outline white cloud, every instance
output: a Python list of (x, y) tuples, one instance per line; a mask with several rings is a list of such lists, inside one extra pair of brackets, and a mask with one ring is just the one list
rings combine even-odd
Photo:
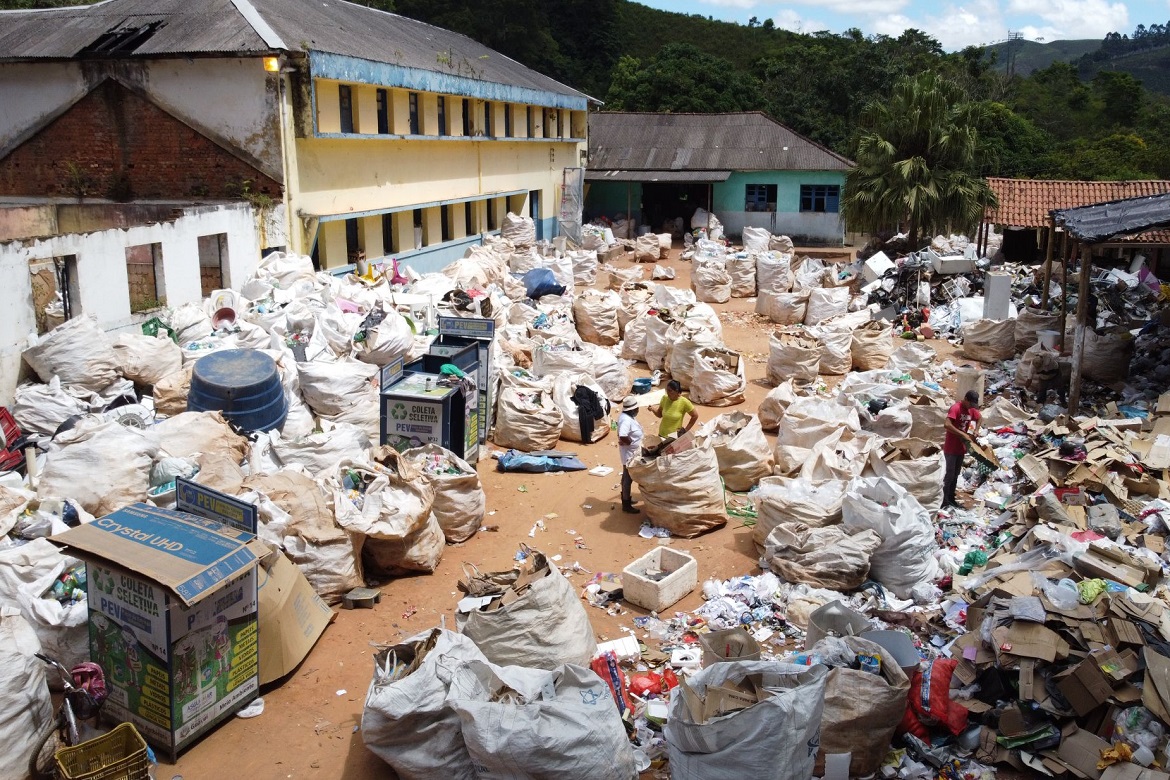
[(1128, 8), (1124, 3), (1101, 0), (1008, 0), (1007, 12), (1014, 16), (1038, 17), (1046, 24), (1036, 25), (1020, 25), (1021, 32), (1030, 27), (1047, 40), (1064, 39), (1103, 38), (1106, 33), (1113, 31), (1127, 32), (1130, 28)]
[(867, 33), (897, 37), (908, 28), (915, 27), (922, 29), (920, 25), (916, 23), (906, 16), (901, 14), (890, 14), (876, 17), (862, 28)]
[(810, 33), (833, 29), (828, 23), (803, 17), (793, 9), (783, 9), (772, 17), (775, 24), (779, 28), (800, 33)]
[[(989, 43), (1006, 37), (1006, 26), (997, 0), (975, 0), (959, 5), (934, 6), (934, 12), (918, 13), (907, 8), (906, 0), (885, 0), (881, 2), (859, 2), (855, 0), (795, 0), (795, 2), (816, 2), (820, 10), (849, 11), (848, 24), (840, 20), (829, 28), (840, 32), (848, 26), (856, 26), (869, 35), (876, 34), (897, 37), (910, 28), (921, 30), (938, 40), (944, 49), (951, 51), (970, 45)], [(776, 16), (776, 23), (788, 29), (798, 29), (787, 23), (790, 19), (798, 19), (803, 25), (803, 30), (809, 31), (809, 23), (794, 13), (786, 11)], [(902, 9), (911, 10), (912, 15), (902, 12)], [(926, 2), (918, 6), (932, 7)]]
[(910, 0), (790, 0), (798, 3), (815, 5), (824, 12), (840, 14), (858, 14), (870, 16), (888, 15), (893, 14), (907, 6)]
[(902, 14), (892, 14), (873, 19), (863, 28), (895, 38), (908, 28), (915, 28), (923, 31), (940, 42), (945, 51), (955, 51), (971, 45), (984, 45), (1006, 38), (1009, 25), (1003, 14), (998, 0), (972, 0), (966, 3), (943, 5), (932, 12), (912, 17)]
[(701, 0), (702, 4), (720, 7), (727, 7), (743, 9), (750, 9), (755, 7), (760, 4), (760, 0)]
[[(703, 5), (760, 12), (760, 19), (769, 14), (779, 28), (808, 33), (827, 29), (838, 33), (855, 26), (868, 35), (880, 34), (896, 37), (909, 28), (920, 29), (940, 42), (945, 50), (954, 51), (970, 45), (982, 45), (1006, 39), (1009, 30), (1022, 33), (1028, 40), (1100, 39), (1109, 31), (1129, 32), (1132, 28), (1130, 7), (1148, 24), (1161, 16), (1158, 3), (1150, 0), (785, 0), (782, 8), (777, 0), (696, 0)], [(816, 18), (807, 17), (804, 12), (815, 14)], [(661, 0), (652, 4), (663, 8)]]

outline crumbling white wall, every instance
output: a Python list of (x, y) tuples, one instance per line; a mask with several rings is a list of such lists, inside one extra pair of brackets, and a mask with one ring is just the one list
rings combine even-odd
[(158, 243), (162, 249), (162, 287), (168, 307), (202, 300), (198, 247), (199, 236), (226, 234), (227, 254), (224, 282), (237, 290), (253, 274), (260, 257), (260, 240), (253, 209), (248, 203), (227, 205), (188, 207), (174, 221), (127, 228), (0, 243), (0, 405), (9, 405), (22, 374), (21, 352), (36, 328), (29, 268), (31, 261), (76, 255), (76, 279), (73, 286), (79, 295), (72, 301), (73, 315), (92, 315), (108, 332), (135, 326), (157, 314), (156, 310), (131, 314), (126, 261), (126, 247)]

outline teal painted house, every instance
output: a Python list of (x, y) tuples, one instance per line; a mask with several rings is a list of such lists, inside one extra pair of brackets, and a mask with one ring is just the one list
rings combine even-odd
[(850, 160), (802, 136), (761, 112), (718, 114), (668, 114), (625, 112), (592, 112), (588, 117), (589, 153), (586, 175), (586, 218), (633, 213), (640, 224), (649, 224), (655, 232), (661, 232), (664, 223), (682, 216), (688, 227), (694, 211), (700, 207), (714, 211), (729, 236), (739, 236), (746, 225), (761, 227), (804, 244), (842, 245), (846, 228), (839, 207), (846, 172), (854, 166)]

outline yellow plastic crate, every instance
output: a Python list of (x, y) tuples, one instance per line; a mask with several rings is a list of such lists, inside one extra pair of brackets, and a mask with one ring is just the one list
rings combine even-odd
[(122, 723), (106, 734), (75, 746), (57, 750), (55, 761), (59, 777), (63, 780), (147, 780), (149, 766), (146, 744), (132, 723)]

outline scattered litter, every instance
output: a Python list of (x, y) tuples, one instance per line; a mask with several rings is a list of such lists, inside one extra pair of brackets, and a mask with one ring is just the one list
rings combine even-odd
[[(446, 480), (479, 478), (447, 451), (411, 456), (375, 450), (378, 420), (410, 415), (408, 407), (381, 408), (378, 368), (427, 355), (427, 392), (469, 398), (489, 373), (497, 442), (478, 451), (505, 472), (560, 474), (587, 468), (575, 454), (554, 450), (563, 434), (593, 442), (609, 434), (623, 398), (651, 408), (673, 378), (702, 406), (742, 403), (750, 371), (779, 383), (758, 410), (728, 413), (687, 435), (650, 440), (631, 464), (646, 515), (638, 537), (660, 541), (620, 573), (565, 566), (589, 582), (570, 583), (543, 553), (522, 545), (510, 570), (485, 573), (466, 563), (455, 618), (492, 661), (589, 664), (596, 639), (581, 601), (623, 619), (594, 665), (607, 688), (585, 686), (564, 700), (614, 697), (640, 771), (672, 760), (678, 776), (712, 776), (693, 745), (727, 744), (721, 762), (767, 749), (769, 761), (810, 777), (816, 761), (827, 778), (990, 780), (998, 763), (1055, 775), (1137, 778), (1168, 764), (1170, 600), (1165, 581), (1170, 513), (1170, 290), (1134, 247), (1100, 258), (1087, 275), (1091, 299), (1079, 302), (1079, 269), (1004, 262), (998, 233), (978, 247), (963, 236), (937, 236), (927, 248), (906, 246), (905, 235), (856, 253), (798, 253), (789, 238), (743, 226), (743, 249), (728, 244), (717, 216), (698, 209), (692, 222), (639, 227), (632, 215), (582, 229), (583, 250), (540, 241), (521, 217), (438, 274), (419, 275), (397, 264), (337, 277), (317, 273), (309, 258), (270, 254), (227, 306), (189, 304), (166, 310), (111, 348), (85, 319), (37, 338), (24, 356), (38, 378), (17, 388), (13, 413), (0, 409), (5, 519), (0, 554), (43, 562), (26, 580), (7, 582), (16, 565), (0, 559), (0, 601), (23, 605), (47, 654), (65, 650), (86, 609), (86, 568), (43, 552), (46, 538), (136, 501), (173, 502), (177, 477), (197, 476), (257, 505), (261, 539), (286, 550), (330, 603), (372, 608), (381, 591), (362, 588), (362, 572), (434, 571), (444, 550), (445, 513), (465, 492), (435, 487)], [(196, 435), (185, 417), (194, 361), (225, 349), (271, 349), (288, 414), (279, 432), (242, 438), (220, 419), (214, 436)], [(960, 505), (943, 508), (941, 442), (956, 388), (981, 395), (981, 424), (956, 480)], [(734, 534), (760, 556), (735, 577), (712, 577), (700, 553), (727, 546), (728, 535), (683, 554), (680, 540), (718, 528), (731, 516), (751, 532)], [(493, 365), (469, 368), (444, 339), (441, 322), (456, 315), (494, 324)], [(383, 657), (392, 683), (424, 683), (428, 647)], [(725, 325), (770, 333), (768, 355), (731, 351), (722, 339)], [(643, 281), (676, 276), (657, 260), (681, 236), (692, 289)], [(497, 534), (481, 493), (459, 525)], [(1074, 351), (1065, 342), (1080, 303), (1091, 304), (1083, 343)], [(294, 490), (276, 477), (296, 473), (321, 491)], [(611, 290), (576, 293), (607, 268)], [(1081, 387), (1070, 387), (1073, 351), (1084, 356)], [(747, 300), (753, 311), (719, 311), (728, 295)], [(530, 540), (558, 517), (550, 512), (530, 526)], [(531, 648), (557, 634), (574, 648)], [(236, 715), (256, 718), (265, 706), (259, 697)], [(70, 333), (86, 335), (85, 348), (60, 343)], [(532, 594), (556, 588), (552, 610)], [(590, 475), (615, 476), (615, 467), (596, 464)], [(633, 363), (649, 367), (650, 377), (631, 377)], [(166, 375), (147, 358), (166, 356)], [(591, 549), (569, 528), (575, 550)]]
[(262, 714), (264, 710), (264, 702), (263, 698), (258, 697), (245, 707), (236, 713), (236, 717), (247, 719), (256, 717)]

